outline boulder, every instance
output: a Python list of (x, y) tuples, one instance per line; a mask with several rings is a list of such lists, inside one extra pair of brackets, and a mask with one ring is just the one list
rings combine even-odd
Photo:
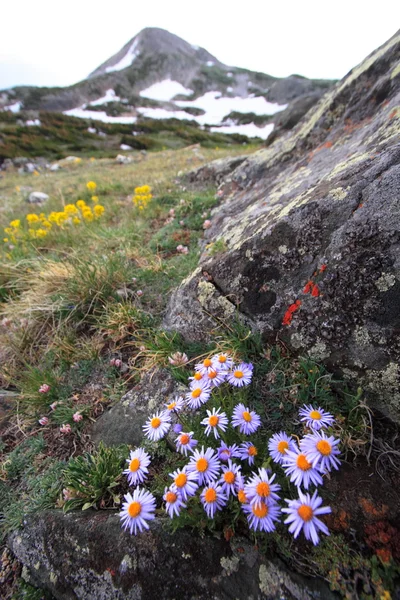
[(269, 341), (281, 337), (293, 350), (325, 363), (333, 372), (339, 372), (356, 386), (362, 386), (374, 406), (400, 423), (400, 301), (400, 73), (399, 69), (400, 37), (398, 33), (351, 72), (321, 99), (296, 127), (273, 144), (249, 157), (234, 170), (220, 187), (223, 203), (213, 215), (211, 228), (207, 231), (208, 241), (218, 241), (221, 251), (212, 257), (205, 248), (197, 269), (172, 296), (164, 320), (164, 327), (177, 330), (187, 339), (207, 339), (216, 322), (212, 315), (228, 320), (236, 312)]
[(240, 165), (246, 160), (247, 156), (239, 156), (235, 157), (230, 157), (221, 159), (217, 159), (206, 165), (190, 171), (182, 177), (182, 182), (196, 188), (202, 189), (208, 187), (217, 186), (221, 183)]
[(151, 522), (149, 531), (133, 536), (121, 530), (119, 515), (106, 511), (95, 511), (76, 512), (65, 515), (60, 511), (48, 510), (28, 519), (23, 529), (12, 534), (9, 541), (10, 547), (23, 566), (22, 576), (33, 585), (46, 588), (58, 600), (200, 600), (207, 598), (218, 600), (277, 600), (282, 598), (301, 600), (333, 600), (334, 596), (323, 582), (295, 574), (279, 560), (267, 561), (246, 539), (235, 537), (229, 543), (209, 536), (199, 537), (186, 530), (180, 530), (173, 534), (165, 529), (161, 518)]
[(149, 416), (160, 409), (164, 410), (169, 397), (187, 390), (176, 382), (168, 371), (161, 369), (154, 369), (145, 374), (138, 385), (123, 396), (121, 400), (99, 418), (93, 426), (92, 438), (96, 444), (102, 442), (109, 446), (124, 444), (139, 446), (143, 438), (142, 427)]
[(49, 199), (49, 197), (46, 193), (37, 191), (35, 191), (30, 193), (27, 202), (37, 204), (41, 204), (45, 202)]
[(115, 159), (115, 161), (119, 164), (128, 164), (132, 162), (132, 158), (127, 156), (121, 155), (119, 153)]

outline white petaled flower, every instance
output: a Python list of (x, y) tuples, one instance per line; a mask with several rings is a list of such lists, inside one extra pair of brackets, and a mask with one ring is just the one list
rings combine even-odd
[(247, 435), (254, 433), (261, 425), (261, 421), (259, 415), (253, 411), (250, 411), (249, 408), (244, 406), (244, 404), (240, 403), (234, 408), (232, 416), (232, 425), (239, 428), (240, 433)]
[(203, 446), (201, 450), (194, 450), (187, 468), (188, 472), (196, 473), (199, 485), (210, 483), (218, 478), (220, 469), (220, 463), (213, 449), (208, 447), (205, 452)]
[(232, 458), (240, 458), (239, 447), (235, 444), (229, 446), (224, 442), (222, 441), (220, 446), (217, 451), (218, 453), (218, 458), (223, 461), (227, 461)]
[(184, 504), (183, 500), (181, 495), (176, 489), (168, 488), (166, 486), (163, 498), (166, 503), (166, 511), (172, 519), (174, 515), (179, 516), (180, 512), (182, 508), (186, 508), (186, 504)]
[(333, 468), (337, 470), (340, 465), (340, 460), (336, 457), (341, 453), (337, 445), (341, 442), (333, 436), (327, 437), (323, 431), (316, 431), (312, 434), (306, 435), (300, 442), (300, 449), (304, 452), (314, 468), (317, 467), (321, 473), (330, 472)]
[(163, 405), (167, 408), (168, 412), (178, 412), (184, 408), (185, 402), (182, 396), (175, 396), (171, 402), (165, 404)]
[(171, 485), (171, 489), (179, 492), (182, 497), (182, 499), (186, 501), (189, 497), (195, 495), (198, 488), (197, 475), (194, 473), (188, 471), (187, 467), (182, 468), (184, 469), (179, 469), (168, 475), (173, 479), (173, 484)]
[(215, 370), (215, 368), (211, 359), (210, 358), (206, 358), (201, 362), (196, 364), (194, 369), (202, 375), (204, 375), (210, 371)]
[(228, 497), (231, 495), (235, 496), (237, 495), (238, 487), (242, 482), (240, 466), (236, 465), (230, 460), (228, 460), (228, 465), (222, 465), (222, 474), (218, 482), (221, 484), (222, 490), (224, 494)]
[(253, 372), (253, 365), (250, 363), (245, 363), (243, 362), (238, 365), (232, 367), (232, 370), (227, 373), (227, 380), (231, 385), (239, 387), (247, 385), (251, 383)]
[(249, 442), (243, 442), (237, 450), (238, 456), (241, 460), (247, 460), (248, 464), (252, 465), (258, 453), (258, 451), (256, 447), (253, 443)]
[(319, 430), (323, 427), (327, 427), (333, 424), (335, 420), (332, 414), (325, 411), (319, 406), (317, 410), (311, 405), (304, 405), (299, 411), (300, 420), (306, 423), (306, 426), (311, 428), (315, 430)]
[(257, 504), (263, 502), (269, 504), (280, 499), (276, 492), (280, 490), (282, 486), (273, 483), (276, 476), (274, 473), (271, 478), (265, 468), (260, 468), (258, 471), (258, 475), (254, 473), (245, 486), (245, 493), (250, 504)]
[(217, 510), (221, 510), (227, 503), (228, 498), (223, 492), (221, 487), (214, 482), (210, 482), (203, 490), (201, 494), (201, 501), (206, 512), (208, 517), (213, 518)]
[(178, 436), (175, 441), (176, 443), (177, 451), (187, 456), (188, 451), (192, 451), (199, 442), (193, 438), (194, 432), (181, 432)]
[(146, 451), (141, 448), (139, 448), (134, 451), (130, 451), (130, 457), (125, 461), (129, 463), (129, 467), (122, 472), (127, 476), (129, 484), (135, 486), (143, 482), (147, 477), (148, 471), (148, 467), (151, 461), (150, 456)]
[(216, 368), (222, 370), (227, 371), (231, 369), (233, 365), (233, 359), (226, 353), (219, 353), (215, 355), (211, 358), (214, 368)]
[(200, 381), (193, 381), (190, 385), (190, 392), (186, 394), (186, 402), (188, 407), (192, 409), (197, 409), (203, 404), (207, 402), (210, 397), (211, 393), (211, 388), (208, 382), (202, 380)]
[(268, 449), (273, 461), (281, 465), (288, 450), (294, 451), (297, 447), (295, 443), (285, 432), (281, 431), (279, 433), (272, 435), (269, 441), (268, 445)]
[(144, 489), (136, 488), (133, 492), (133, 494), (128, 493), (124, 496), (125, 501), (119, 514), (122, 524), (123, 530), (129, 530), (131, 534), (135, 534), (149, 528), (147, 521), (154, 519), (155, 515), (156, 500), (150, 492)]
[(144, 432), (147, 438), (148, 438), (152, 441), (157, 441), (163, 438), (167, 433), (171, 425), (171, 418), (169, 414), (164, 411), (153, 414), (148, 420), (143, 427)]
[(213, 387), (217, 387), (219, 386), (225, 381), (226, 377), (226, 372), (221, 370), (214, 369), (209, 371), (205, 374), (203, 376), (204, 380), (209, 382), (212, 388)]
[(303, 486), (307, 490), (311, 483), (316, 486), (324, 484), (321, 476), (317, 469), (313, 468), (312, 463), (308, 460), (306, 455), (298, 449), (294, 451), (287, 451), (284, 461), (283, 466), (286, 475), (290, 477), (290, 481), (298, 487)]
[(281, 509), (277, 503), (273, 502), (270, 503), (260, 502), (259, 503), (249, 504), (243, 504), (242, 508), (247, 515), (248, 523), (250, 528), (256, 531), (258, 530), (267, 532), (271, 532), (275, 530), (275, 522), (279, 521)]
[(304, 494), (298, 489), (299, 499), (295, 500), (285, 500), (288, 504), (288, 508), (283, 508), (282, 512), (290, 515), (285, 519), (284, 523), (289, 524), (289, 532), (297, 538), (302, 529), (307, 540), (311, 540), (315, 546), (319, 543), (319, 538), (318, 531), (322, 532), (326, 535), (330, 535), (327, 526), (317, 516), (331, 513), (331, 508), (328, 506), (322, 507), (322, 498), (317, 495), (316, 489), (312, 497), (308, 493)]
[(217, 440), (220, 436), (218, 430), (219, 429), (224, 432), (226, 431), (228, 424), (228, 419), (225, 412), (220, 412), (221, 408), (216, 409), (214, 407), (211, 411), (207, 410), (207, 417), (201, 421), (202, 425), (206, 426), (205, 431), (207, 437), (212, 432)]

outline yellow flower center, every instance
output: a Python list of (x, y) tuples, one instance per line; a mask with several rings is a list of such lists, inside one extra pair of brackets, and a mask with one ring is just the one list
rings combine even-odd
[(177, 403), (175, 402), (170, 403), (168, 406), (167, 404), (167, 408), (168, 410), (172, 410), (176, 407)]
[(203, 391), (199, 388), (192, 390), (191, 396), (194, 398), (198, 398), (201, 394), (201, 391)]
[(256, 456), (258, 453), (257, 448), (255, 446), (251, 446), (248, 448), (248, 452), (249, 456)]
[(243, 504), (247, 502), (247, 498), (245, 493), (244, 490), (239, 490), (238, 494), (238, 498), (239, 502)]
[(235, 476), (234, 472), (230, 471), (228, 471), (224, 473), (224, 478), (225, 482), (229, 484), (233, 484), (235, 480)]
[(212, 488), (210, 488), (205, 492), (205, 496), (204, 497), (206, 502), (210, 503), (215, 501), (217, 497), (216, 491)]
[(309, 470), (312, 466), (312, 465), (306, 458), (303, 454), (299, 454), (297, 460), (297, 467), (299, 468), (303, 471), (305, 471)]
[(197, 460), (196, 466), (198, 471), (202, 473), (206, 471), (208, 467), (208, 463), (207, 459), (203, 458), (201, 458)]
[(140, 465), (140, 460), (137, 458), (133, 458), (135, 459), (132, 459), (129, 466), (129, 470), (132, 472), (136, 472), (139, 469)]
[(202, 379), (202, 377), (201, 373), (197, 372), (194, 375), (194, 379), (198, 381)]
[(252, 417), (250, 413), (248, 411), (244, 411), (242, 414), (243, 419), (247, 422), (251, 422), (252, 421)]
[(268, 509), (267, 505), (263, 502), (262, 503), (254, 504), (252, 508), (252, 511), (255, 516), (259, 518), (262, 518), (268, 515)]
[(161, 419), (157, 417), (153, 417), (151, 420), (151, 427), (155, 429), (157, 429), (161, 424)]
[(287, 441), (282, 440), (282, 441), (279, 442), (277, 446), (277, 451), (282, 454), (285, 454), (287, 449), (289, 448), (289, 445)]
[(320, 420), (322, 417), (321, 413), (318, 411), (314, 410), (310, 412), (310, 418), (314, 420)]
[(234, 377), (240, 379), (244, 376), (243, 372), (239, 370), (235, 370), (234, 373)]
[(262, 482), (258, 484), (256, 488), (257, 494), (262, 497), (268, 497), (270, 494), (270, 488), (269, 484), (265, 482)]
[(175, 503), (177, 499), (177, 494), (174, 493), (174, 492), (169, 491), (166, 495), (166, 502), (171, 503)]
[(226, 356), (222, 355), (220, 357), (219, 355), (218, 361), (223, 364), (224, 363), (225, 363), (227, 359)]
[(204, 367), (208, 368), (212, 365), (212, 361), (209, 359), (205, 359), (203, 362)]
[(211, 415), (213, 416), (209, 417), (209, 425), (213, 427), (214, 427), (218, 424), (219, 420), (219, 417), (216, 415)]
[(131, 502), (128, 507), (128, 513), (131, 518), (137, 517), (141, 512), (141, 505), (139, 502), (133, 501), (135, 502)]
[(317, 450), (322, 454), (322, 455), (327, 456), (331, 454), (332, 448), (331, 444), (328, 441), (324, 440), (320, 440), (316, 445)]
[(190, 436), (187, 434), (182, 434), (180, 437), (180, 441), (181, 445), (186, 445), (188, 444), (190, 440)]
[(310, 521), (313, 517), (313, 511), (311, 507), (307, 505), (303, 504), (298, 509), (298, 514), (303, 521)]
[(180, 488), (184, 486), (187, 482), (187, 476), (185, 473), (181, 473), (175, 478), (175, 482), (176, 486)]
[(217, 375), (217, 372), (215, 371), (210, 371), (208, 374), (208, 378), (210, 379), (214, 379)]

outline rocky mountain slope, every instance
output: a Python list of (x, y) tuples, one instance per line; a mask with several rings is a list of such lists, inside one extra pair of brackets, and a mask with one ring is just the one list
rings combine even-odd
[(192, 45), (163, 29), (147, 28), (140, 32), (116, 54), (92, 72), (87, 79), (67, 88), (52, 88), (18, 87), (0, 92), (0, 108), (16, 112), (24, 110), (65, 112), (67, 115), (115, 123), (134, 123), (145, 118), (160, 119), (174, 118), (191, 121), (203, 128), (207, 127), (222, 133), (237, 133), (266, 139), (274, 128), (275, 116), (279, 114), (280, 129), (290, 128), (321, 96), (334, 83), (327, 80), (312, 80), (296, 75), (281, 79), (266, 74), (224, 65), (206, 50)]
[(339, 371), (357, 386), (361, 385), (373, 404), (396, 421), (400, 422), (399, 368), (400, 346), (400, 265), (399, 261), (400, 233), (400, 37), (398, 33), (337, 84), (293, 131), (265, 149), (246, 159), (229, 174), (225, 164), (209, 165), (187, 179), (198, 186), (202, 180), (220, 182), (221, 206), (215, 212), (199, 267), (172, 297), (165, 324), (190, 339), (204, 339), (220, 320), (230, 319), (236, 314), (269, 339), (281, 338), (291, 347), (325, 363), (331, 370)]

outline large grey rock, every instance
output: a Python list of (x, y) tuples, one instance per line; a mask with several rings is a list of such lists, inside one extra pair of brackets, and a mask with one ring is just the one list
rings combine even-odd
[(219, 159), (217, 159), (204, 166), (200, 167), (189, 172), (182, 177), (183, 182), (190, 185), (195, 188), (205, 188), (213, 186), (217, 186), (221, 183), (240, 165), (244, 162), (247, 156), (238, 156)]
[(140, 383), (134, 388), (124, 395), (122, 399), (96, 421), (93, 428), (92, 437), (95, 443), (103, 442), (109, 446), (127, 444), (139, 446), (143, 438), (142, 426), (151, 414), (161, 409), (165, 409), (164, 405), (173, 395), (185, 390), (172, 377), (169, 372), (163, 369), (155, 369), (145, 374)]
[(334, 596), (323, 582), (294, 574), (280, 561), (267, 562), (244, 538), (235, 538), (229, 543), (214, 538), (193, 536), (190, 531), (181, 530), (174, 534), (163, 530), (161, 519), (151, 522), (150, 530), (135, 537), (122, 531), (118, 515), (106, 511), (95, 513), (91, 511), (66, 514), (56, 510), (43, 512), (27, 521), (23, 529), (14, 533), (9, 540), (9, 546), (24, 566), (22, 575), (34, 585), (46, 588), (59, 600), (247, 600), (312, 600), (333, 600)]
[[(267, 338), (276, 339), (277, 333), (294, 349), (310, 355), (364, 388), (372, 403), (393, 419), (400, 421), (399, 363), (400, 355), (400, 93), (400, 34), (397, 34), (350, 73), (311, 110), (292, 132), (279, 139), (271, 146), (251, 156), (236, 169), (222, 187), (224, 202), (212, 218), (212, 226), (207, 233), (209, 241), (219, 240), (221, 251), (214, 257), (203, 251), (198, 268), (172, 296), (163, 325), (179, 331), (188, 339), (206, 339), (220, 318), (230, 319), (234, 308)], [(287, 326), (282, 323), (286, 311), (297, 299), (302, 303)], [(304, 287), (310, 280), (318, 284), (319, 295), (304, 294)], [(224, 312), (213, 319), (213, 309), (216, 305)]]
[(32, 192), (30, 193), (27, 201), (30, 203), (39, 204), (45, 203), (49, 198), (48, 194), (47, 194), (43, 192), (35, 191), (37, 192)]

